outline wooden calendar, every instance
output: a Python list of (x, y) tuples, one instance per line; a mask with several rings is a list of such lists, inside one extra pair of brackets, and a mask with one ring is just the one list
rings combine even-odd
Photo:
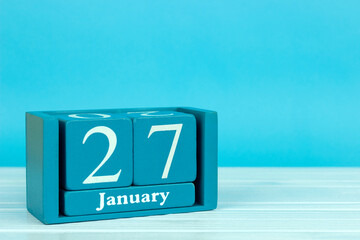
[(217, 207), (217, 112), (192, 108), (175, 107), (169, 108), (125, 109), (33, 112), (26, 113), (26, 155), (27, 205), (28, 211), (45, 224), (95, 220), (163, 214), (211, 210)]

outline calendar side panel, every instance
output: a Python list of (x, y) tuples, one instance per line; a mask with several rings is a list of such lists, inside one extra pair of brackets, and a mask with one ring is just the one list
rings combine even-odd
[(203, 205), (207, 211), (217, 207), (218, 193), (218, 121), (217, 112), (209, 110), (200, 109), (194, 108), (184, 107), (176, 109), (179, 111), (192, 114), (196, 117), (197, 131), (197, 178), (195, 182), (196, 198), (197, 203)]
[(59, 132), (59, 125), (57, 119), (49, 115), (42, 112), (28, 112), (26, 115), (26, 179), (27, 183), (26, 185), (27, 207), (28, 211), (41, 221), (44, 223), (49, 223), (56, 222), (59, 216)]

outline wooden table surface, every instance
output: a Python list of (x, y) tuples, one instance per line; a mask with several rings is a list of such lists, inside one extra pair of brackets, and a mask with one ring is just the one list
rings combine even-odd
[(0, 239), (85, 239), (89, 240), (94, 239), (182, 239), (256, 239), (260, 240), (271, 239), (303, 239), (360, 239), (360, 168), (219, 168), (219, 201), (218, 208), (213, 211), (179, 214), (134, 218), (52, 225), (44, 225), (27, 212), (25, 202), (25, 168), (0, 168)]

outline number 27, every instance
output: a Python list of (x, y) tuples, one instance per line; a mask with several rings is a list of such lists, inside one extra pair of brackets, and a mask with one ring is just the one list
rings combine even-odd
[[(116, 182), (120, 176), (121, 168), (117, 174), (113, 175), (103, 176), (93, 176), (105, 163), (110, 157), (116, 148), (117, 142), (116, 134), (109, 128), (104, 126), (99, 126), (89, 130), (86, 134), (84, 138), (83, 143), (84, 144), (89, 136), (95, 133), (102, 133), (108, 138), (109, 142), (109, 148), (107, 153), (105, 157), (101, 162), (88, 177), (84, 180), (83, 184), (89, 184), (111, 182)], [(168, 175), (179, 139), (183, 124), (172, 124), (168, 125), (156, 125), (152, 126), (148, 135), (149, 139), (153, 133), (163, 131), (175, 131), (174, 138), (170, 150), (162, 175), (162, 179), (167, 179)]]

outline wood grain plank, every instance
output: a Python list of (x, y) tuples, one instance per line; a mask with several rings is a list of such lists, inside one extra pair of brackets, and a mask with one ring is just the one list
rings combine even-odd
[(360, 239), (360, 168), (219, 168), (219, 206), (215, 211), (168, 215), (78, 223), (45, 226), (27, 212), (25, 204), (25, 170), (21, 168), (0, 168), (0, 238), (29, 239), (112, 239), (121, 238), (142, 239), (151, 237), (159, 239), (271, 239)]

